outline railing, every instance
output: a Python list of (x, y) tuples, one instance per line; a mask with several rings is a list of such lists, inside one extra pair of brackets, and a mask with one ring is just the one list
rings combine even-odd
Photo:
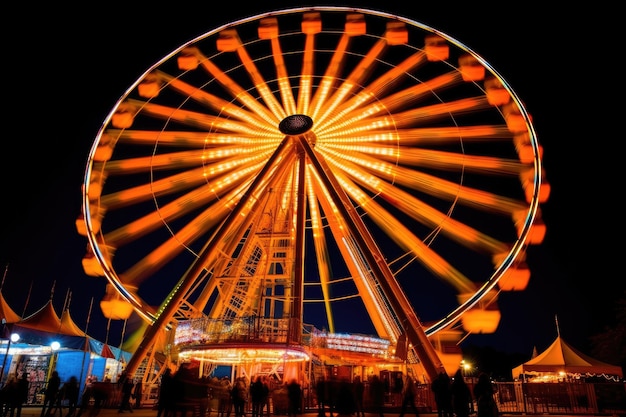
[[(515, 382), (495, 382), (496, 393), (495, 397), (501, 414), (539, 414), (600, 415), (626, 415), (626, 382), (616, 382), (531, 383)], [(433, 392), (428, 384), (419, 384), (416, 401), (419, 410), (425, 413), (435, 413), (436, 409)], [(103, 405), (104, 409), (119, 407), (120, 397), (119, 387), (114, 383), (99, 383), (109, 385), (107, 398)], [(385, 414), (397, 412), (401, 404), (401, 393), (389, 392), (385, 396)], [(154, 407), (157, 399), (158, 385), (153, 385), (143, 390), (142, 407)], [(317, 405), (314, 390), (304, 386), (303, 406), (306, 411), (316, 411)], [(276, 415), (280, 410), (281, 398), (277, 390), (270, 399), (272, 414)], [(364, 406), (369, 413), (373, 411), (366, 382), (366, 388), (364, 394)], [(209, 408), (212, 408), (211, 396), (209, 394)], [(36, 406), (38, 402), (29, 403)]]
[(511, 383), (500, 382), (495, 384), (497, 388), (496, 398), (501, 412), (506, 413), (547, 414), (597, 414), (622, 415), (626, 414), (626, 382), (598, 382), (588, 383), (584, 382), (536, 383), (511, 382)]
[[(495, 397), (501, 414), (540, 414), (603, 415), (622, 416), (626, 415), (626, 383), (622, 382), (527, 383), (521, 382), (494, 382), (496, 393)], [(433, 393), (428, 384), (420, 384), (417, 391), (416, 404), (423, 413), (436, 413), (436, 406)], [(385, 414), (398, 412), (402, 402), (401, 393), (389, 392), (385, 396)], [(373, 412), (366, 382), (366, 387), (364, 395), (364, 405), (367, 410)], [(312, 397), (304, 400), (307, 408), (314, 408), (316, 403), (313, 392)], [(473, 410), (478, 410), (475, 403)], [(470, 389), (474, 386), (469, 383)]]
[[(508, 382), (495, 382), (494, 385), (497, 391), (495, 396), (500, 412), (504, 414), (574, 414), (597, 415), (626, 415), (626, 382), (582, 382), (542, 383)], [(421, 385), (418, 394), (418, 402), (421, 408), (429, 412), (436, 410), (434, 398), (428, 385)], [(472, 390), (472, 384), (468, 384)], [(399, 402), (398, 398), (393, 402)]]
[(180, 323), (176, 331), (175, 345), (183, 346), (236, 342), (246, 342), (261, 341), (267, 343), (285, 343), (289, 340), (298, 340), (298, 334), (290, 335), (290, 327), (293, 321), (299, 323), (296, 319), (275, 319), (251, 316), (242, 318), (228, 319), (211, 319), (207, 318), (193, 319)]

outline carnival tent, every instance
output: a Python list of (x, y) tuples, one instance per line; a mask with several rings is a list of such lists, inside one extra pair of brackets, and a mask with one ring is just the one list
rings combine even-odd
[(3, 295), (0, 290), (0, 318), (3, 324), (9, 324), (17, 322), (21, 320), (21, 318), (9, 305), (6, 301)]
[(19, 333), (23, 341), (30, 344), (49, 345), (52, 341), (56, 340), (63, 346), (76, 349), (82, 349), (85, 344), (85, 339), (89, 337), (83, 330), (79, 328), (70, 316), (69, 309), (65, 309), (60, 318), (53, 307), (52, 300), (49, 300), (46, 304), (34, 313), (29, 316), (11, 324), (13, 332)]
[(512, 369), (513, 378), (516, 379), (523, 375), (530, 375), (535, 376), (543, 374), (549, 374), (558, 375), (563, 373), (570, 375), (593, 376), (606, 376), (623, 377), (622, 367), (609, 364), (596, 359), (584, 354), (571, 346), (558, 336), (552, 344), (544, 351), (528, 361)]

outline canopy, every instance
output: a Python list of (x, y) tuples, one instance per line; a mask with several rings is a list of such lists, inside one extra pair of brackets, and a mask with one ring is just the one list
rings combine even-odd
[(17, 322), (22, 319), (8, 304), (5, 299), (3, 295), (0, 290), (0, 319), (4, 320), (3, 323), (9, 324)]
[(606, 375), (623, 377), (622, 367), (602, 362), (584, 354), (569, 345), (559, 336), (547, 349), (535, 357), (524, 363), (512, 369), (513, 379), (517, 378), (523, 374), (557, 374), (561, 373), (594, 376)]
[(86, 334), (74, 322), (70, 316), (68, 310), (64, 311), (62, 318), (60, 318), (55, 311), (50, 299), (43, 307), (31, 315), (13, 324), (17, 327), (58, 334), (60, 335), (84, 337)]

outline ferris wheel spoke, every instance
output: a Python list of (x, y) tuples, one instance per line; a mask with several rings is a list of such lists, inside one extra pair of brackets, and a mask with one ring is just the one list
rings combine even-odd
[(265, 106), (264, 106), (249, 93), (208, 58), (197, 48), (190, 47), (183, 50), (180, 55), (186, 58), (192, 57), (193, 61), (192, 69), (199, 65), (213, 78), (223, 86), (230, 95), (258, 116), (260, 120), (265, 121), (273, 126), (277, 126), (281, 120)]
[[(508, 250), (507, 245), (472, 227), (449, 217), (449, 214), (442, 212), (418, 199), (407, 192), (386, 182), (380, 178), (371, 175), (369, 179), (362, 174), (350, 176), (363, 189), (370, 193), (359, 192), (359, 187), (353, 183), (347, 187), (353, 200), (359, 202), (363, 206), (372, 204), (376, 207), (381, 207), (374, 201), (369, 203), (370, 195), (378, 195), (406, 215), (434, 230), (439, 230), (456, 242), (464, 245), (469, 248), (478, 248), (482, 251), (498, 254)], [(402, 227), (401, 223), (386, 227), (390, 236), (397, 236), (394, 232), (396, 227)], [(390, 213), (386, 212), (381, 218), (395, 219)], [(404, 246), (406, 249), (411, 247), (412, 243)], [(345, 176), (342, 181), (347, 182)], [(375, 188), (372, 184), (376, 184)]]
[(187, 99), (200, 103), (208, 109), (212, 110), (218, 114), (226, 116), (248, 123), (257, 127), (259, 131), (257, 131), (257, 138), (260, 130), (275, 137), (275, 129), (268, 125), (267, 121), (258, 115), (243, 108), (235, 102), (228, 101), (216, 95), (200, 89), (196, 86), (188, 83), (178, 78), (165, 74), (161, 72), (155, 71), (158, 77), (168, 88), (177, 92)]
[(259, 93), (265, 104), (268, 110), (274, 114), (277, 120), (281, 120), (287, 116), (287, 114), (281, 104), (278, 102), (265, 81), (263, 76), (254, 63), (254, 62), (243, 45), (236, 30), (234, 29), (226, 29), (221, 31), (217, 43), (218, 50), (237, 53), (251, 80), (254, 87)]
[(282, 101), (286, 114), (297, 114), (296, 103), (292, 87), (290, 83), (290, 79), (285, 62), (280, 42), (278, 37), (279, 33), (278, 20), (274, 17), (270, 17), (259, 20), (259, 38), (265, 40), (270, 40), (271, 44), (273, 61), (276, 71), (279, 90)]

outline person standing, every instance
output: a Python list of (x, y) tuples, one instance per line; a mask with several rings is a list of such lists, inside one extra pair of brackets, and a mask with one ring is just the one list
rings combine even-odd
[(471, 391), (464, 379), (461, 369), (458, 369), (453, 378), (451, 385), (452, 409), (456, 417), (469, 417), (472, 407), (472, 396)]
[(78, 380), (76, 376), (71, 376), (61, 389), (63, 393), (63, 399), (67, 402), (68, 408), (68, 412), (66, 417), (73, 417), (78, 405), (79, 391), (79, 385)]
[(356, 409), (356, 417), (365, 417), (364, 408), (364, 393), (365, 387), (364, 383), (359, 375), (356, 375), (353, 382), (354, 386), (354, 394)]
[(47, 384), (44, 393), (44, 399), (41, 411), (41, 417), (50, 416), (52, 409), (56, 406), (61, 384), (61, 381), (57, 371), (53, 371), (47, 382)]
[(248, 399), (248, 387), (243, 377), (240, 377), (235, 380), (231, 392), (231, 400), (233, 405), (233, 409), (235, 417), (245, 417), (245, 406)]
[(349, 382), (347, 378), (343, 378), (338, 382), (338, 386), (336, 394), (336, 399), (335, 403), (336, 411), (338, 417), (350, 417), (355, 413), (356, 409), (356, 404), (354, 394), (354, 390), (351, 383)]
[(403, 417), (410, 406), (414, 412), (416, 417), (419, 417), (419, 413), (416, 405), (417, 387), (414, 380), (411, 376), (407, 375), (405, 383), (403, 385), (402, 400), (401, 409), (399, 417)]
[(142, 386), (142, 381), (140, 378), (135, 384), (132, 396), (133, 395), (135, 401), (134, 406), (135, 410), (141, 408), (142, 394), (143, 389)]
[(270, 416), (270, 408), (269, 404), (270, 396), (270, 385), (267, 376), (262, 376), (262, 396), (261, 403), (259, 411), (259, 417), (263, 417), (265, 411), (268, 417)]
[[(28, 401), (29, 389), (29, 375), (27, 372), (23, 372), (21, 378), (17, 382), (17, 387), (15, 409), (15, 417), (21, 417), (22, 407)], [(13, 417), (13, 413), (11, 413), (11, 417)]]
[(125, 376), (121, 386), (121, 400), (119, 408), (117, 413), (122, 413), (126, 411), (133, 413), (133, 410), (131, 404), (131, 398), (134, 386), (133, 382), (129, 376)]
[(370, 382), (370, 396), (374, 412), (378, 414), (379, 417), (384, 417), (384, 403), (385, 389), (383, 381), (381, 381), (378, 375), (373, 375)]
[(261, 408), (263, 403), (264, 397), (264, 386), (261, 375), (257, 375), (250, 387), (250, 398), (252, 405), (252, 417), (259, 417), (263, 414)]
[(288, 409), (288, 417), (295, 417), (299, 414), (301, 414), (301, 405), (302, 391), (300, 385), (294, 377), (287, 385)]
[(494, 398), (495, 391), (489, 376), (484, 372), (479, 374), (478, 380), (474, 386), (473, 393), (477, 403), (477, 417), (497, 417), (499, 413), (497, 405)]
[(5, 407), (3, 413), (3, 417), (14, 417), (16, 410), (18, 406), (18, 390), (19, 380), (12, 376), (3, 388), (3, 395), (5, 398)]
[(166, 368), (162, 374), (160, 383), (159, 388), (157, 404), (157, 417), (169, 417), (174, 412), (173, 407), (174, 402), (173, 395), (173, 377), (172, 372), (170, 368)]
[(438, 417), (452, 417), (452, 407), (450, 387), (450, 379), (448, 375), (445, 371), (439, 372), (439, 374), (431, 384), (431, 388), (434, 394)]
[[(324, 376), (322, 376), (317, 380), (316, 387), (316, 392), (315, 390), (317, 400), (318, 410), (318, 417), (325, 417), (325, 410), (327, 403), (327, 395), (328, 397), (327, 388), (327, 384)], [(330, 411), (332, 417), (332, 408)]]
[(105, 381), (93, 383), (93, 397), (94, 403), (93, 407), (90, 412), (90, 417), (96, 417), (101, 411), (112, 395), (112, 387), (110, 382), (105, 379)]

